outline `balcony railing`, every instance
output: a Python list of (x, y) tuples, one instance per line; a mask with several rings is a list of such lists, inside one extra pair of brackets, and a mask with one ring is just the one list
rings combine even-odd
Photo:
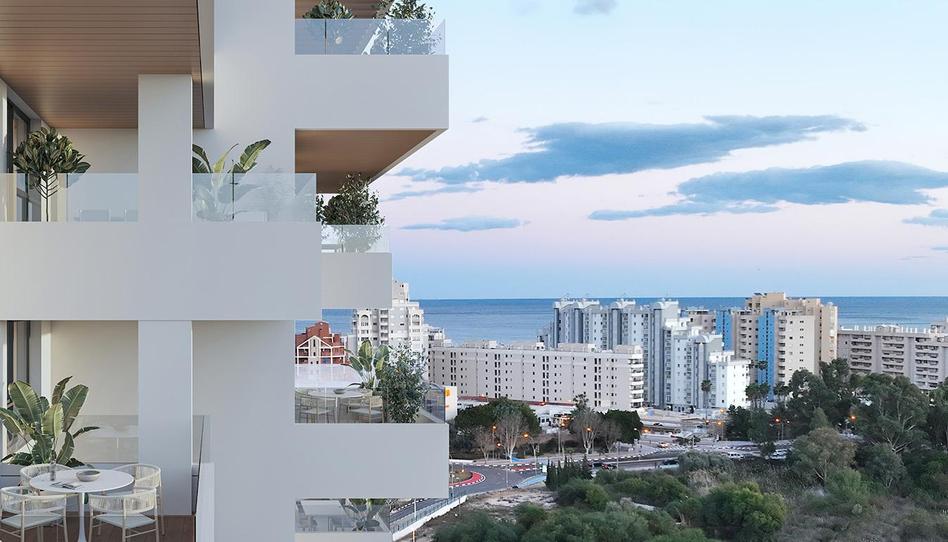
[(378, 225), (324, 225), (322, 229), (322, 252), (327, 253), (385, 253), (390, 251), (387, 230), (384, 226)]
[(44, 199), (34, 183), (25, 174), (0, 174), (0, 222), (138, 222), (138, 175), (121, 173), (86, 173), (81, 174), (60, 174), (57, 179), (46, 188), (49, 197)]
[(219, 222), (316, 222), (316, 176), (312, 174), (266, 173), (245, 173), (241, 174), (194, 174), (192, 180), (192, 212), (194, 221)]
[(391, 540), (391, 502), (383, 499), (305, 499), (296, 502), (296, 533), (333, 533), (327, 540), (335, 540), (350, 533), (360, 540), (359, 533), (389, 533), (386, 540)]
[(437, 25), (427, 20), (403, 19), (297, 19), (295, 28), (296, 54), (307, 55), (445, 55), (445, 26), (444, 21)]

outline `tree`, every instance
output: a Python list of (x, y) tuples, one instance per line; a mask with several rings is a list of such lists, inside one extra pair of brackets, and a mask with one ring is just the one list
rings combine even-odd
[(621, 434), (621, 431), (617, 423), (610, 420), (603, 420), (600, 426), (600, 439), (607, 454), (615, 447)]
[(861, 515), (869, 503), (870, 491), (860, 472), (850, 468), (843, 468), (832, 471), (827, 478), (826, 488), (830, 498), (838, 508), (842, 508), (853, 515)]
[(884, 443), (891, 447), (893, 451), (900, 454), (909, 447), (923, 440), (925, 436), (923, 429), (927, 423), (929, 398), (909, 380), (903, 376), (892, 377), (888, 375), (875, 373), (866, 376), (862, 381), (856, 424), (857, 431), (871, 441)]
[(815, 481), (824, 485), (828, 475), (835, 469), (847, 468), (852, 464), (855, 453), (855, 445), (841, 436), (835, 429), (823, 427), (815, 429), (807, 434), (796, 439), (793, 444), (793, 468), (804, 480)]
[(467, 408), (459, 411), (454, 421), (455, 426), (459, 432), (470, 435), (476, 427), (483, 427), (496, 430), (495, 426), (498, 419), (499, 413), (512, 409), (519, 411), (531, 434), (539, 433), (541, 429), (539, 420), (528, 404), (506, 398), (497, 398), (484, 405)]
[(572, 419), (571, 430), (579, 436), (584, 447), (586, 455), (590, 454), (601, 426), (602, 417), (599, 413), (587, 408), (578, 411)]
[(823, 427), (830, 427), (830, 423), (824, 411), (821, 407), (817, 407), (814, 411), (810, 424), (810, 430), (815, 429)]
[(508, 458), (512, 463), (514, 453), (522, 436), (526, 430), (526, 425), (519, 410), (513, 409), (506, 409), (498, 414), (496, 426), (496, 434)]
[(683, 507), (683, 512), (691, 522), (702, 527), (709, 536), (728, 540), (747, 541), (763, 541), (772, 540), (783, 525), (787, 511), (786, 506), (780, 496), (762, 493), (754, 482), (743, 484), (725, 484), (712, 489), (707, 496), (692, 500), (688, 505)]
[(948, 379), (939, 385), (936, 389), (931, 391), (931, 404), (928, 412), (927, 423), (928, 432), (932, 441), (948, 450)]
[(424, 362), (419, 353), (414, 352), (407, 346), (400, 346), (393, 350), (389, 360), (383, 364), (378, 378), (379, 382), (378, 391), (383, 401), (383, 413), (385, 421), (389, 423), (411, 423), (415, 421), (418, 411), (424, 403), (425, 395), (429, 388), (425, 379)]
[(619, 427), (620, 431), (619, 441), (628, 444), (633, 444), (640, 438), (643, 425), (637, 412), (636, 411), (610, 410), (603, 414), (603, 420), (613, 422)]
[(793, 373), (788, 384), (788, 394), (784, 404), (786, 410), (784, 416), (789, 422), (792, 434), (803, 434), (812, 429), (811, 424), (817, 408), (822, 409), (830, 425), (835, 427), (843, 424), (856, 404), (856, 394), (859, 380), (857, 375), (852, 374), (846, 361), (837, 359), (829, 363), (821, 363), (819, 373), (815, 374), (805, 370), (800, 370)]
[(708, 400), (708, 396), (712, 388), (712, 382), (706, 379), (701, 382), (700, 387), (701, 392), (702, 390), (703, 396), (703, 408), (709, 408)]
[(58, 174), (85, 173), (92, 166), (83, 160), (85, 156), (74, 149), (70, 139), (60, 134), (53, 128), (42, 127), (30, 133), (25, 140), (21, 142), (13, 152), (13, 165), (19, 173), (26, 175), (28, 189), (37, 193), (45, 204), (45, 221), (50, 221), (50, 212), (49, 199), (59, 191)]
[(748, 434), (750, 430), (751, 415), (751, 411), (742, 407), (736, 407), (732, 405), (728, 410), (728, 415), (724, 433), (726, 438), (730, 440), (748, 440)]
[(771, 387), (766, 383), (757, 384), (751, 383), (745, 389), (745, 393), (752, 406), (752, 409), (757, 410), (762, 408), (764, 400), (768, 395)]
[(322, 195), (316, 197), (316, 220), (324, 224), (331, 225), (384, 225), (384, 220), (378, 208), (379, 200), (378, 194), (369, 188), (369, 181), (363, 178), (362, 173), (346, 174), (346, 179), (342, 184), (340, 191), (327, 202)]
[(483, 456), (486, 462), (495, 447), (496, 440), (494, 435), (489, 428), (479, 426), (474, 428), (472, 436), (473, 443)]
[(857, 452), (857, 461), (868, 476), (886, 488), (890, 488), (904, 477), (907, 471), (900, 456), (888, 446), (883, 444), (874, 444), (860, 448)]

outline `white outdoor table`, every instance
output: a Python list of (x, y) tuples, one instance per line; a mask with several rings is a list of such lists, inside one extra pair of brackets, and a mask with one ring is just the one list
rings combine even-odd
[[(113, 470), (93, 469), (81, 469), (82, 470), (97, 470), (101, 472), (99, 478), (91, 482), (81, 482), (76, 477), (78, 470), (69, 470), (57, 471), (55, 481), (50, 481), (48, 473), (39, 475), (30, 480), (30, 486), (39, 491), (63, 494), (79, 494), (79, 499), (78, 517), (79, 521), (79, 531), (78, 542), (87, 542), (85, 531), (84, 509), (85, 505), (85, 495), (89, 493), (100, 493), (119, 489), (130, 486), (134, 483), (134, 478), (128, 473)], [(73, 490), (52, 485), (67, 482), (76, 486)]]
[(365, 396), (362, 390), (352, 389), (348, 389), (341, 393), (337, 393), (332, 389), (314, 389), (307, 392), (312, 397), (324, 399), (330, 399), (334, 400), (334, 419), (338, 424), (339, 414), (339, 408), (340, 400), (345, 399), (359, 399)]

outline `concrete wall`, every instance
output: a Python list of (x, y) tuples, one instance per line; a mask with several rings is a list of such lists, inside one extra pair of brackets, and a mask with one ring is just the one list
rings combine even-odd
[(85, 160), (91, 164), (89, 173), (134, 173), (138, 171), (138, 142), (137, 129), (116, 129), (112, 130), (100, 129), (62, 129), (61, 133), (69, 137), (78, 151), (86, 155)]
[[(0, 317), (18, 320), (236, 320), (240, 319), (281, 320), (310, 319), (319, 312), (321, 284), (320, 279), (319, 224), (287, 223), (168, 223), (153, 225), (142, 223), (6, 223), (0, 230), (0, 246), (13, 254), (30, 254), (31, 266), (0, 266), (0, 284), (17, 284), (0, 297)], [(300, 246), (314, 246), (314, 250), (299, 250)], [(379, 282), (388, 287), (388, 279)]]
[(53, 383), (69, 376), (73, 377), (69, 384), (86, 384), (90, 389), (82, 414), (87, 415), (138, 415), (138, 358), (137, 321), (53, 321), (52, 325), (52, 361), (51, 366)]
[(345, 309), (354, 307), (369, 308), (389, 308), (392, 304), (391, 279), (392, 275), (392, 255), (388, 253), (324, 253), (321, 259), (321, 298), (322, 308), (335, 309)]

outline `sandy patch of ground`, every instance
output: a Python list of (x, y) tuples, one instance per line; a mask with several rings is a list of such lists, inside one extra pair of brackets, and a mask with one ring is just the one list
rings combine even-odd
[(403, 538), (402, 541), (432, 542), (434, 534), (440, 526), (450, 523), (455, 523), (466, 514), (477, 512), (482, 512), (496, 518), (513, 519), (513, 510), (518, 504), (530, 502), (546, 508), (551, 508), (555, 506), (555, 494), (543, 488), (525, 488), (500, 491), (478, 496), (469, 497), (465, 504), (461, 505), (442, 517), (431, 520), (415, 533), (415, 539), (410, 536)]

